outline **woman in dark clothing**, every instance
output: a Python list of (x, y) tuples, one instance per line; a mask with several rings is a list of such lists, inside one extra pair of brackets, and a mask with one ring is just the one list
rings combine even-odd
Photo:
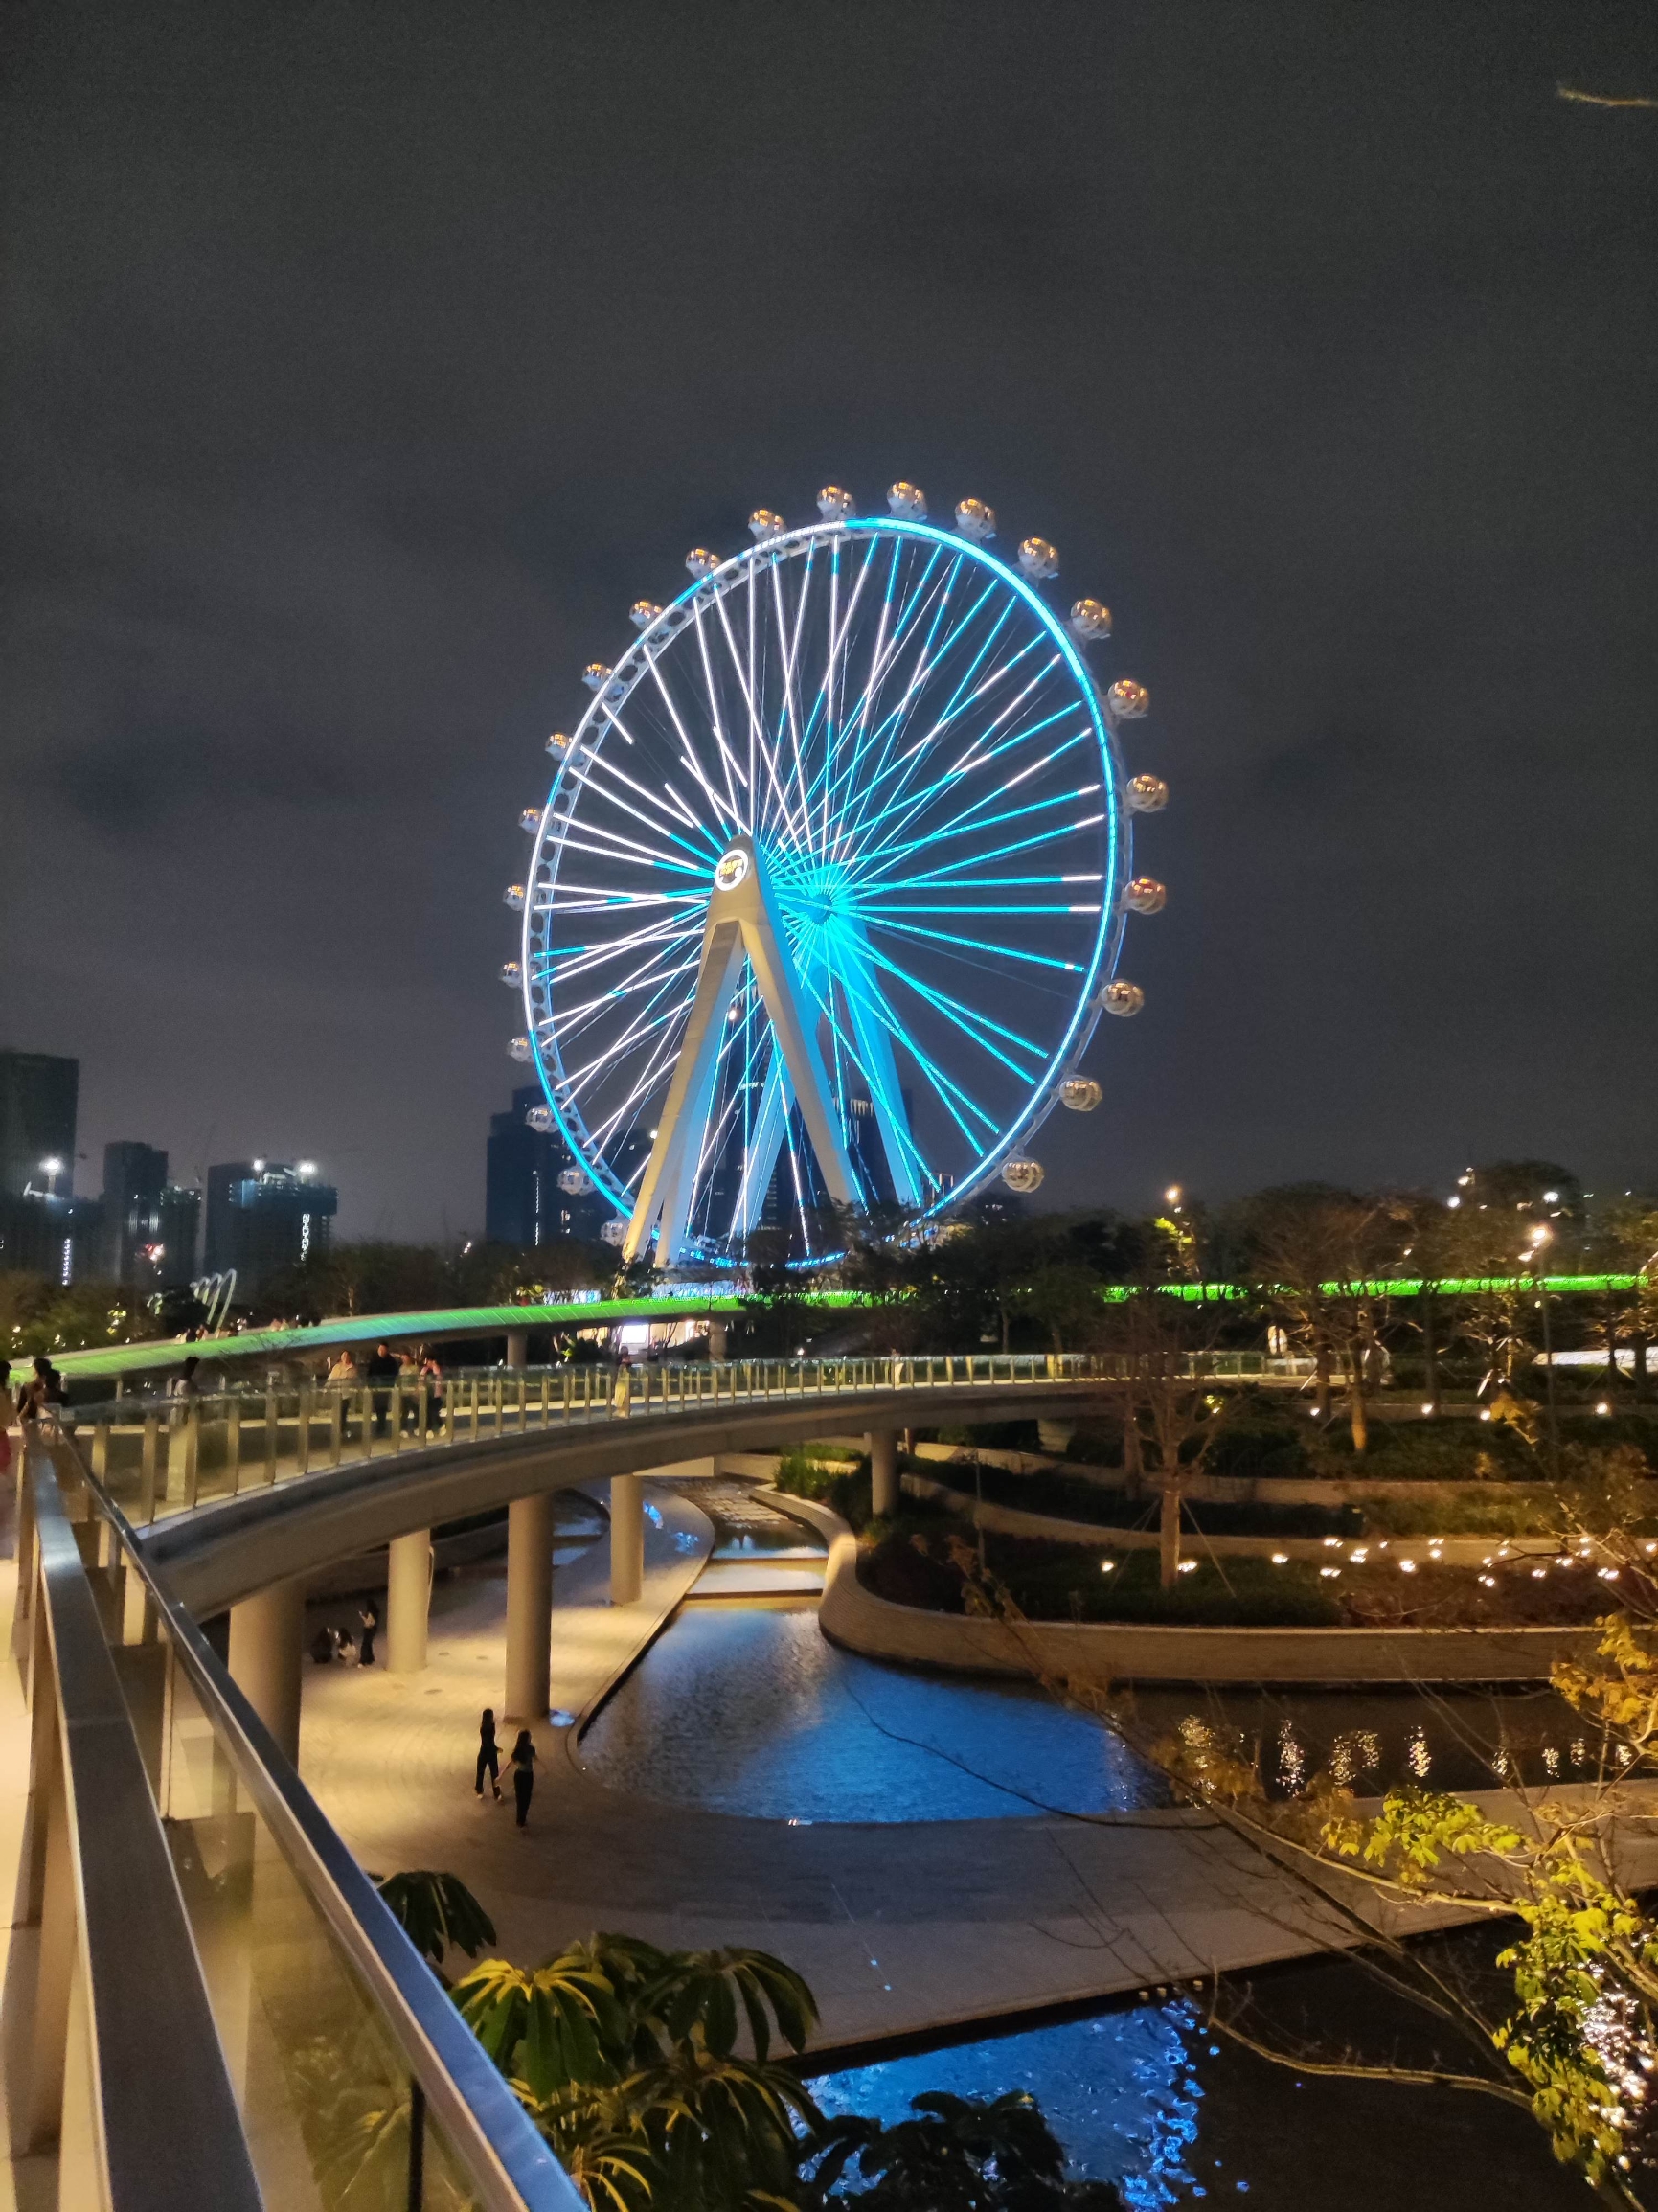
[(486, 1770), (489, 1774), (495, 1801), (499, 1802), (502, 1795), (499, 1779), (499, 1751), (496, 1739), (494, 1711), (487, 1708), (482, 1712), (475, 1779), (475, 1793), (482, 1799)]
[(534, 1787), (534, 1770), (537, 1756), (529, 1729), (521, 1729), (511, 1755), (516, 1809), (516, 1825), (521, 1828), (525, 1827)]
[(364, 1627), (360, 1648), (360, 1665), (367, 1668), (375, 1664), (374, 1643), (380, 1620), (379, 1609), (371, 1597), (364, 1600), (359, 1608), (359, 1617)]

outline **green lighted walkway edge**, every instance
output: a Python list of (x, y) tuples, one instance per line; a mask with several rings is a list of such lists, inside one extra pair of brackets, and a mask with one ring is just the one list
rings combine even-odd
[[(193, 1352), (219, 1360), (337, 1348), (379, 1340), (435, 1342), (531, 1329), (583, 1327), (621, 1321), (738, 1314), (748, 1301), (737, 1293), (690, 1290), (675, 1294), (534, 1304), (511, 1304), (340, 1317), (312, 1326), (258, 1329), (189, 1345), (176, 1337), (53, 1354), (64, 1374), (79, 1378), (113, 1377), (176, 1366)], [(1644, 1278), (1633, 1275), (1587, 1274), (1510, 1278), (1446, 1279), (1426, 1285), (1420, 1279), (1388, 1279), (1319, 1286), (1324, 1295), (1416, 1296), (1425, 1288), (1448, 1298), (1543, 1288), (1553, 1296), (1585, 1295), (1630, 1289)], [(1101, 1294), (1107, 1303), (1121, 1302), (1146, 1288), (1190, 1303), (1237, 1302), (1254, 1294), (1246, 1285), (1199, 1282), (1104, 1286)], [(826, 1309), (850, 1308), (865, 1302), (858, 1293), (840, 1291), (806, 1292), (801, 1303)]]

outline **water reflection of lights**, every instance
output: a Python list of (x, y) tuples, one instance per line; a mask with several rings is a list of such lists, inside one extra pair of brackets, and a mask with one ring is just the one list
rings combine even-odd
[(1432, 1760), (1424, 1730), (1420, 1723), (1411, 1731), (1407, 1744), (1407, 1763), (1414, 1777), (1420, 1780), (1426, 1778), (1431, 1769)]
[(1031, 2091), (1067, 2151), (1072, 2174), (1114, 2182), (1132, 2212), (1159, 2212), (1202, 2193), (1192, 2170), (1192, 2150), (1198, 2137), (1204, 2091), (1194, 2070), (1202, 2030), (1198, 2006), (1183, 1994), (1159, 2003), (1148, 2000), (1135, 2008), (816, 2078), (809, 2087), (827, 2113), (864, 2112), (890, 2124), (909, 2117), (912, 2097), (942, 2089), (960, 2096), (989, 2098), (1016, 2088)]

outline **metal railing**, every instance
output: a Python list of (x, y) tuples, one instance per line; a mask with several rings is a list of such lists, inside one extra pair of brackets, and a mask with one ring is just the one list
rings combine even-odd
[(164, 2212), (182, 2203), (212, 2204), (228, 2212), (257, 2212), (261, 2201), (171, 1859), (88, 1569), (45, 1448), (34, 1442), (19, 1475), (20, 1534), (14, 1642), (31, 1699), (31, 1772), (19, 1883), (19, 1922), (39, 1931), (34, 1945), (14, 1941), (7, 1979), (8, 2008), (30, 2031), (12, 2038), (22, 2064), (6, 2085), (12, 2155), (57, 2149), (59, 2203), (134, 2212)]
[[(34, 1712), (34, 1802), (43, 1806), (41, 1975), (58, 1992), (44, 2039), (46, 2079), (30, 2089), (37, 2138), (46, 2139), (53, 2051), (69, 2053), (60, 2079), (62, 2202), (139, 2212), (200, 2203), (232, 2212), (302, 2201), (379, 2212), (579, 2212), (580, 2199), (374, 1886), (327, 1822), (191, 1618), (155, 1576), (129, 1523), (65, 1437), (32, 1445), (20, 1533), (20, 1626)], [(82, 1961), (85, 2063), (77, 2064), (76, 1974), (46, 1966), (61, 1957)], [(49, 1755), (56, 1706), (68, 1787), (56, 1784)], [(75, 1920), (64, 1922), (65, 1863), (79, 1883)]]
[(142, 1528), (210, 1502), (345, 1465), (360, 1465), (423, 1447), (464, 1447), (578, 1425), (670, 1418), (698, 1410), (867, 1397), (871, 1392), (1024, 1388), (1124, 1377), (1128, 1364), (1112, 1355), (988, 1355), (641, 1364), (630, 1369), (592, 1365), (479, 1371), (428, 1380), (298, 1383), (160, 1400), (128, 1397), (73, 1410), (75, 1432), (92, 1476), (134, 1524)]

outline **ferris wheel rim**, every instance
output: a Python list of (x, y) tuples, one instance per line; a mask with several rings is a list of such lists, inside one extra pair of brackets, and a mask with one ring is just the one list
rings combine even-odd
[(917, 516), (829, 516), (781, 532), (739, 550), (693, 582), (658, 611), (605, 673), (573, 730), (556, 769), (536, 832), (522, 924), (522, 992), (533, 1064), (557, 1129), (574, 1156), (623, 1219), (631, 1212), (631, 1194), (577, 1110), (566, 1112), (565, 1075), (555, 1039), (544, 1047), (533, 967), (536, 886), (551, 852), (552, 883), (556, 884), (564, 843), (550, 833), (561, 793), (595, 735), (621, 734), (617, 716), (667, 650), (692, 626), (700, 608), (715, 605), (759, 572), (808, 554), (816, 545), (887, 539), (932, 544), (972, 564), (1017, 597), (1061, 657), (1085, 712), (1108, 803), (1103, 813), (1105, 860), (1099, 920), (1064, 1031), (1018, 1109), (959, 1177), (913, 1214), (918, 1222), (931, 1221), (967, 1201), (1028, 1144), (1057, 1106), (1061, 1086), (1076, 1071), (1101, 1020), (1100, 992), (1115, 969), (1127, 922), (1119, 892), (1131, 875), (1132, 815), (1124, 799), (1124, 774), (1112, 714), (1076, 641), (1032, 582), (976, 539)]

